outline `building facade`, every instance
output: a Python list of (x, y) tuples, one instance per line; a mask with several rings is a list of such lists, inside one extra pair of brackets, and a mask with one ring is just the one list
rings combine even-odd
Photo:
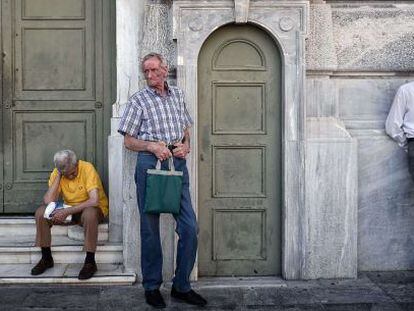
[[(148, 52), (155, 50), (167, 56), (171, 67), (171, 81), (185, 90), (189, 109), (195, 121), (192, 131), (192, 152), (189, 160), (193, 199), (200, 223), (200, 247), (196, 275), (235, 275), (227, 264), (239, 267), (239, 262), (262, 256), (277, 256), (275, 271), (287, 278), (355, 277), (358, 271), (413, 269), (412, 251), (414, 216), (412, 210), (412, 186), (407, 169), (406, 154), (384, 133), (384, 122), (397, 88), (412, 79), (412, 17), (414, 6), (406, 1), (151, 1), (143, 5), (119, 0), (117, 10), (117, 64), (119, 104), (114, 113), (110, 150), (118, 150), (109, 171), (115, 171), (122, 158), (124, 171), (113, 184), (123, 185), (123, 189), (111, 187), (112, 199), (124, 197), (117, 210), (124, 211), (118, 222), (123, 223), (126, 264), (138, 268), (138, 236), (128, 234), (138, 230), (132, 175), (135, 155), (127, 151), (121, 152), (122, 138), (116, 134), (116, 122), (131, 91), (144, 85), (137, 60)], [(255, 65), (265, 65), (265, 44), (244, 37), (236, 44), (231, 34), (233, 28), (238, 33), (248, 33), (252, 27), (272, 41), (276, 70), (263, 87), (251, 74)], [(163, 220), (163, 240), (166, 253), (165, 274), (171, 275), (174, 264), (174, 242), (173, 222), (167, 215)], [(263, 55), (262, 64), (241, 47), (249, 42), (257, 47), (258, 59)], [(255, 109), (242, 102), (230, 101), (238, 95), (259, 104)], [(272, 236), (271, 207), (280, 216), (272, 219), (279, 233)], [(265, 241), (269, 236), (279, 241), (273, 251)], [(246, 264), (246, 275), (256, 275), (254, 265)], [(261, 197), (270, 196), (272, 191), (278, 198), (269, 204)], [(280, 116), (275, 116), (271, 109), (272, 101), (277, 103)], [(274, 94), (267, 94), (261, 87), (278, 89)], [(213, 73), (205, 71), (206, 63), (211, 62)], [(214, 70), (221, 72), (229, 69), (229, 75), (215, 75)], [(274, 135), (266, 142), (261, 140), (261, 135)], [(273, 181), (266, 171), (281, 176)], [(238, 237), (233, 244), (226, 237)], [(231, 205), (223, 197), (238, 202)], [(229, 158), (237, 162), (228, 167)], [(212, 267), (207, 266), (210, 259), (214, 262)], [(253, 99), (246, 94), (258, 94)]]
[[(69, 123), (84, 108), (84, 132), (76, 134), (94, 143), (82, 142), (72, 148), (81, 150), (107, 174), (107, 187), (110, 199), (109, 242), (122, 244), (123, 263), (127, 270), (140, 274), (139, 218), (134, 180), (136, 154), (123, 148), (123, 137), (117, 133), (118, 124), (130, 96), (146, 84), (140, 69), (140, 59), (150, 51), (166, 55), (170, 68), (169, 82), (184, 89), (188, 109), (193, 119), (191, 150), (188, 160), (192, 197), (199, 223), (199, 253), (193, 277), (242, 275), (247, 276), (279, 275), (287, 279), (355, 278), (358, 271), (414, 269), (414, 189), (408, 172), (406, 153), (384, 133), (384, 122), (398, 87), (412, 80), (414, 67), (414, 4), (410, 1), (234, 0), (163, 0), (155, 1), (116, 0), (115, 7), (104, 1), (78, 1), (61, 12), (52, 12), (20, 0), (16, 4), (19, 12), (29, 12), (16, 20), (27, 26), (26, 39), (46, 40), (42, 33), (30, 36), (30, 29), (49, 26), (58, 29), (84, 27), (82, 41), (76, 32), (67, 32), (74, 42), (86, 42), (78, 51), (96, 58), (87, 67), (88, 56), (81, 65), (97, 72), (83, 70), (83, 78), (78, 81), (76, 67), (69, 66), (65, 72), (73, 75), (73, 79), (50, 79), (44, 86), (36, 80), (33, 70), (43, 70), (37, 50), (23, 60), (33, 67), (16, 84), (19, 96), (32, 107), (26, 114), (15, 108), (10, 119), (3, 117), (3, 128), (12, 120), (21, 120), (30, 134), (41, 120), (33, 107), (45, 107), (48, 122), (64, 116)], [(176, 240), (173, 217), (162, 214), (161, 229), (164, 257), (164, 273), (166, 280), (173, 275)], [(96, 36), (95, 47), (88, 48), (94, 35), (88, 33), (88, 14), (98, 27), (91, 28), (99, 34), (99, 27), (110, 27), (111, 13), (116, 24), (115, 42)], [(27, 164), (48, 166), (46, 156), (40, 152), (51, 147), (35, 149), (37, 158)], [(17, 77), (19, 66), (6, 63), (3, 72), (3, 82), (8, 71)], [(99, 50), (98, 45), (115, 49), (116, 66), (109, 66), (111, 57), (107, 49)], [(23, 137), (24, 126), (10, 129), (12, 137)], [(3, 137), (3, 166), (8, 166), (6, 142)], [(76, 115), (59, 104), (74, 101), (69, 107), (76, 107)], [(7, 200), (7, 183), (3, 182), (3, 200)], [(98, 152), (106, 143), (108, 147), (107, 156)], [(33, 105), (34, 100), (48, 100), (46, 104)], [(8, 94), (3, 86), (3, 103), (7, 102)], [(110, 135), (102, 142), (97, 132)], [(116, 88), (115, 94), (103, 91)], [(51, 143), (64, 146), (53, 138)], [(3, 26), (8, 20), (3, 14)], [(47, 6), (47, 0), (38, 0)]]

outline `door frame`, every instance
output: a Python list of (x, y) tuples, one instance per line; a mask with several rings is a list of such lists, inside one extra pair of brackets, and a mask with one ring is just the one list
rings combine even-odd
[(12, 14), (15, 3), (10, 1), (1, 1), (0, 20), (1, 18), (1, 29), (0, 36), (2, 53), (1, 76), (2, 83), (1, 84), (1, 97), (2, 103), (0, 132), (2, 141), (0, 145), (1, 154), (0, 159), (1, 160), (0, 165), (1, 177), (0, 182), (2, 186), (0, 198), (1, 198), (0, 206), (1, 206), (0, 212), (3, 213), (5, 209), (4, 206), (4, 192), (6, 188), (10, 187), (10, 183), (6, 183), (4, 179), (4, 167), (11, 164), (11, 160), (7, 159), (5, 155), (6, 145), (12, 145), (11, 136), (8, 141), (6, 141), (5, 132), (6, 134), (5, 128), (9, 126), (9, 122), (6, 125), (6, 121), (10, 122), (10, 116), (6, 116), (10, 114), (13, 98), (13, 92), (12, 88), (14, 79), (13, 66), (14, 59), (12, 54), (14, 44), (12, 35), (14, 31), (14, 25), (12, 22), (13, 14)]
[[(240, 21), (241, 15), (246, 17), (245, 21), (267, 32), (273, 39), (281, 54), (282, 72), (282, 96), (281, 100), (282, 110), (282, 216), (282, 276), (286, 279), (301, 279), (303, 268), (302, 261), (304, 257), (302, 246), (304, 242), (303, 223), (305, 218), (302, 214), (305, 201), (304, 181), (305, 173), (304, 161), (305, 119), (306, 114), (304, 93), (305, 81), (305, 40), (309, 5), (307, 0), (298, 0), (291, 3), (272, 0), (251, 3), (246, 12), (235, 11), (234, 1), (230, 0), (205, 3), (199, 3), (195, 1), (178, 0), (173, 2), (173, 35), (177, 43), (177, 83), (184, 91), (189, 111), (195, 123), (192, 128), (192, 137), (198, 137), (198, 99), (197, 88), (198, 56), (203, 43), (215, 29), (228, 24)], [(196, 215), (198, 210), (198, 167), (197, 163), (199, 156), (198, 143), (195, 139), (188, 162), (189, 173), (191, 177), (190, 188), (195, 208)], [(197, 269), (195, 269), (193, 277), (197, 278)]]

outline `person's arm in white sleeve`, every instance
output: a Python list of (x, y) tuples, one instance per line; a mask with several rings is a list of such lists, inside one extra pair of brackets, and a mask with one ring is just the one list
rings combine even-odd
[(395, 97), (385, 123), (385, 130), (388, 135), (398, 143), (400, 147), (406, 148), (407, 143), (407, 139), (405, 134), (402, 128), (404, 119), (404, 116), (406, 112), (406, 100), (403, 92), (401, 88), (400, 88), (397, 93)]

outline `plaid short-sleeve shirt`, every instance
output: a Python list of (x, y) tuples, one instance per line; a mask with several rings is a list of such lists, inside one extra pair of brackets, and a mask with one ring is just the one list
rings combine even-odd
[(131, 96), (129, 100), (125, 111), (121, 119), (118, 131), (123, 135), (127, 134), (138, 139), (148, 141), (163, 141), (169, 144), (177, 142), (182, 140), (184, 136), (184, 130), (193, 124), (193, 122), (187, 110), (184, 100), (184, 95), (181, 89), (175, 87), (167, 86), (167, 95), (163, 97), (158, 94), (151, 88), (147, 87)]

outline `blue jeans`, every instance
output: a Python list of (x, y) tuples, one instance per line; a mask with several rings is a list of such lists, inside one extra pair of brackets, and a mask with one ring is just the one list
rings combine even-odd
[[(159, 227), (159, 215), (143, 213), (145, 198), (146, 170), (155, 168), (157, 159), (153, 154), (146, 152), (139, 152), (138, 155), (135, 174), (135, 180), (137, 188), (137, 197), (140, 216), (141, 252), (141, 266), (143, 278), (143, 286), (145, 290), (149, 290), (158, 289), (162, 282), (162, 265), (163, 261)], [(176, 223), (176, 232), (179, 238), (177, 248), (176, 268), (173, 280), (173, 285), (176, 290), (182, 292), (188, 292), (191, 288), (189, 277), (195, 262), (197, 247), (197, 225), (195, 213), (192, 207), (189, 189), (189, 177), (185, 159), (174, 158), (175, 170), (183, 172), (183, 186), (181, 200), (180, 213), (174, 216)], [(168, 161), (162, 161), (162, 169), (168, 169)]]

